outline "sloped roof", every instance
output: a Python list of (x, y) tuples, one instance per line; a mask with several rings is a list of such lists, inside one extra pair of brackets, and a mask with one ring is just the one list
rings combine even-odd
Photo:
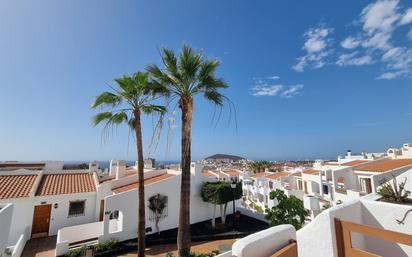
[(0, 199), (2, 199), (28, 197), (31, 190), (36, 179), (37, 175), (0, 175)]
[[(149, 178), (144, 180), (144, 185), (150, 185), (176, 176), (177, 175), (167, 173), (161, 175)], [(133, 183), (118, 187), (112, 189), (112, 190), (115, 194), (128, 191), (138, 188), (138, 182), (135, 182)]]
[(267, 176), (267, 178), (272, 179), (279, 179), (280, 177), (284, 177), (289, 175), (289, 173), (285, 172), (278, 172), (272, 175)]
[(395, 159), (385, 158), (385, 159), (369, 162), (365, 164), (360, 165), (355, 168), (355, 170), (359, 171), (378, 172), (386, 172), (392, 170), (398, 169), (403, 167), (410, 166), (411, 166), (412, 169), (412, 158), (410, 159)]
[(302, 172), (305, 174), (314, 175), (319, 174), (320, 170), (312, 169), (307, 169)]
[(352, 161), (340, 164), (343, 166), (351, 166), (349, 167), (357, 166), (361, 164), (364, 164), (370, 161), (368, 160), (356, 160)]

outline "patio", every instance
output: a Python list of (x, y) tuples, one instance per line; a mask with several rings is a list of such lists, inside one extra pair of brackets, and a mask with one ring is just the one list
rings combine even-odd
[(40, 238), (36, 238), (28, 240), (21, 256), (24, 257), (55, 257), (56, 236), (51, 236), (53, 237)]
[[(56, 241), (56, 236), (51, 237), (32, 239), (28, 241), (23, 252), (22, 257), (54, 257), (54, 253)], [(222, 252), (230, 250), (232, 245), (236, 239), (224, 239), (222, 240), (208, 241), (196, 242), (192, 243), (192, 251), (199, 253), (209, 253), (214, 250), (218, 250)], [(148, 247), (146, 251), (146, 257), (164, 257), (167, 252), (173, 252), (176, 257), (177, 249), (176, 244), (164, 244), (160, 245), (156, 245)], [(122, 255), (119, 255), (119, 257), (133, 257), (138, 255), (134, 252)]]
[[(192, 245), (192, 251), (198, 253), (209, 253), (214, 250), (218, 250), (222, 253), (223, 252), (230, 251), (232, 245), (237, 239), (224, 239), (222, 240), (209, 241), (193, 242)], [(157, 245), (151, 246), (146, 249), (146, 257), (164, 257), (166, 253), (171, 252), (177, 257), (177, 248), (176, 244), (164, 244), (162, 245)], [(138, 255), (134, 252), (135, 253), (130, 253), (122, 255), (118, 255), (118, 257), (135, 257)]]

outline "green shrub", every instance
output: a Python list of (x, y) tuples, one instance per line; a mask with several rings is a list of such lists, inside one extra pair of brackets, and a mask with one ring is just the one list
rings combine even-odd
[(65, 257), (79, 257), (84, 255), (86, 249), (85, 246), (81, 246), (83, 247), (73, 249), (71, 250), (66, 254), (65, 253)]
[(381, 195), (384, 200), (388, 202), (397, 203), (402, 203), (410, 201), (409, 196), (411, 192), (406, 190), (405, 189), (405, 185), (407, 180), (406, 176), (404, 181), (398, 184), (394, 175), (392, 184), (388, 183), (382, 185), (378, 190), (378, 194)]
[(96, 252), (103, 252), (108, 250), (113, 249), (115, 248), (118, 242), (114, 239), (112, 239), (102, 243), (98, 243), (94, 248)]

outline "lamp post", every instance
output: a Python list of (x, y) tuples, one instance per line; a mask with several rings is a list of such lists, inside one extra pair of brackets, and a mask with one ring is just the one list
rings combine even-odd
[(237, 185), (235, 181), (233, 179), (231, 185), (233, 197), (233, 214), (232, 212), (233, 218), (233, 230), (235, 230), (235, 190)]

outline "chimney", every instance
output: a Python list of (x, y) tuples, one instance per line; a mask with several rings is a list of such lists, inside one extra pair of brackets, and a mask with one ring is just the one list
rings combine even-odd
[(117, 180), (121, 178), (126, 176), (126, 162), (122, 160), (117, 161), (118, 165), (117, 163), (116, 177), (116, 181)]
[(97, 172), (99, 169), (99, 165), (96, 161), (92, 161), (94, 162), (89, 163), (89, 172)]
[(350, 158), (351, 158), (352, 154), (351, 150), (348, 150), (347, 153), (347, 157)]

